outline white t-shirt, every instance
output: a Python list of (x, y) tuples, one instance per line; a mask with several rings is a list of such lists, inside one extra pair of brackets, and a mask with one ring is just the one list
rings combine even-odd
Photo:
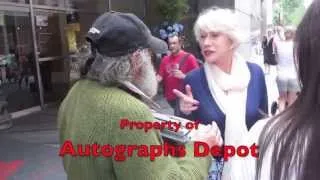
[(278, 71), (278, 76), (283, 77), (293, 78), (295, 79), (297, 78), (297, 74), (293, 56), (293, 45), (294, 47), (293, 41), (276, 41), (275, 44), (276, 44), (277, 54), (278, 63), (277, 67)]

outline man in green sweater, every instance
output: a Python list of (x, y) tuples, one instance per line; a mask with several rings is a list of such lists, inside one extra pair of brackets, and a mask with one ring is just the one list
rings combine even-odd
[[(194, 157), (194, 143), (190, 142), (179, 148), (180, 157), (173, 157), (172, 147), (164, 142), (160, 135), (160, 131), (155, 128), (145, 132), (141, 126), (145, 124), (151, 124), (155, 122), (153, 115), (146, 103), (157, 91), (157, 83), (148, 48), (157, 53), (164, 51), (167, 47), (165, 43), (151, 35), (150, 31), (142, 21), (132, 14), (111, 12), (104, 14), (97, 18), (87, 35), (87, 39), (91, 46), (90, 58), (82, 57), (88, 59), (84, 63), (83, 73), (84, 77), (73, 85), (59, 108), (58, 119), (61, 146), (59, 155), (63, 158), (63, 164), (69, 180), (118, 180), (122, 179), (143, 180), (168, 180), (172, 179), (191, 180), (202, 180), (206, 178), (211, 160), (211, 156)], [(195, 134), (194, 139), (207, 144), (208, 148), (221, 143), (220, 131), (215, 124), (204, 128)], [(126, 122), (130, 124), (121, 124)]]

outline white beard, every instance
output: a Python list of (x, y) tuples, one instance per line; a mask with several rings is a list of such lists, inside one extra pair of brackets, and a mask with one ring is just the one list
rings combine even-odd
[(137, 87), (138, 88), (149, 97), (151, 98), (155, 96), (157, 93), (158, 83), (156, 78), (156, 74), (153, 66), (151, 62), (151, 57), (149, 54), (145, 53), (142, 50), (141, 55), (141, 59), (142, 63), (141, 70), (139, 75), (140, 77), (135, 79), (133, 82)]

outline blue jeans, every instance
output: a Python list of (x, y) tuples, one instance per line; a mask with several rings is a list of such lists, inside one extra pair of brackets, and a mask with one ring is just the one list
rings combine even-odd
[(212, 163), (209, 170), (208, 180), (221, 180), (222, 178), (222, 174), (224, 163), (223, 158), (214, 159), (213, 157), (212, 162)]

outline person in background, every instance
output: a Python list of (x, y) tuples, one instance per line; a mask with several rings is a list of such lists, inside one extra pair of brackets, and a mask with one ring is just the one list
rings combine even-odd
[(263, 54), (265, 69), (266, 74), (269, 74), (270, 72), (270, 66), (278, 65), (277, 64), (277, 62), (275, 56), (274, 42), (273, 44), (274, 40), (275, 42), (274, 35), (274, 34), (272, 30), (270, 29), (267, 30), (267, 35), (263, 37), (262, 44)]
[(164, 91), (164, 95), (168, 103), (174, 110), (174, 114), (178, 116), (177, 109), (177, 98), (173, 92), (173, 89), (177, 89), (182, 90), (183, 79), (184, 79), (187, 73), (199, 67), (197, 60), (191, 53), (187, 52), (182, 49), (182, 43), (178, 35), (174, 35), (168, 38), (168, 42), (170, 54), (164, 57), (161, 62), (157, 77), (158, 82), (163, 82)]
[[(111, 151), (101, 149), (101, 145), (109, 145), (114, 148), (119, 145), (154, 146), (163, 146), (164, 143), (159, 130), (153, 129), (146, 133), (141, 129), (120, 129), (120, 120), (124, 118), (142, 123), (155, 121), (151, 110), (146, 104), (157, 92), (156, 74), (151, 63), (151, 56), (148, 49), (151, 48), (153, 52), (160, 53), (167, 50), (166, 43), (152, 36), (146, 25), (136, 16), (132, 14), (116, 12), (108, 12), (98, 17), (93, 24), (87, 35), (87, 39), (90, 43), (92, 50), (89, 54), (82, 56), (86, 60), (81, 60), (83, 77), (74, 84), (61, 104), (58, 113), (58, 120), (60, 143), (64, 144), (65, 140), (70, 140), (74, 146), (99, 144), (100, 148), (98, 152), (107, 153)], [(115, 150), (112, 156), (81, 156), (63, 155), (63, 164), (68, 180), (95, 180), (99, 179), (118, 180), (130, 179), (137, 180), (183, 180), (187, 179), (202, 180), (207, 176), (211, 157), (194, 157), (193, 141), (184, 145), (186, 153), (184, 157), (174, 158), (170, 155), (163, 154), (152, 161), (147, 157), (139, 157), (138, 149), (133, 147), (131, 157), (129, 149)], [(223, 144), (217, 124), (213, 124), (205, 127), (195, 133), (194, 140), (207, 143), (209, 147)], [(126, 157), (125, 161), (117, 161), (114, 156)]]
[[(192, 72), (187, 75), (184, 80), (185, 89), (184, 93), (174, 89), (174, 93), (180, 98), (180, 110), (184, 117), (205, 124), (211, 124), (213, 121), (217, 123), (224, 139), (225, 144), (237, 146), (240, 140), (257, 121), (265, 116), (268, 112), (268, 101), (267, 92), (264, 74), (261, 68), (256, 64), (248, 62), (244, 59), (236, 51), (240, 44), (243, 38), (241, 31), (238, 26), (236, 15), (230, 9), (224, 9), (210, 8), (203, 11), (198, 17), (195, 23), (194, 28), (195, 36), (200, 46), (205, 62), (203, 67)], [(227, 179), (233, 174), (237, 174), (238, 170), (232, 171), (230, 167), (232, 163), (232, 158), (225, 164), (222, 158), (216, 158), (213, 162), (209, 175), (209, 179), (220, 179), (222, 173), (222, 177)]]
[(281, 26), (275, 26), (274, 29), (273, 33), (274, 35), (274, 41), (283, 41), (285, 39), (284, 34), (284, 28)]
[(301, 87), (301, 92), (294, 103), (280, 114), (268, 120), (264, 120), (257, 123), (253, 126), (249, 133), (243, 140), (243, 145), (256, 143), (259, 147), (259, 159), (247, 157), (238, 160), (237, 167), (243, 170), (233, 178), (237, 180), (318, 180), (320, 176), (319, 166), (320, 168), (320, 130), (320, 69), (320, 36), (319, 32), (320, 26), (319, 18), (320, 10), (320, 0), (314, 0), (307, 10), (296, 30), (294, 42), (294, 60), (298, 74), (299, 83)]
[(292, 105), (295, 100), (296, 100), (297, 96), (297, 94), (300, 90), (299, 83), (298, 84), (297, 74), (294, 62), (293, 51), (294, 46), (293, 48), (294, 29), (291, 27), (287, 27), (284, 34), (286, 39), (282, 41), (278, 41), (274, 42), (275, 46), (276, 58), (278, 59), (277, 70), (277, 78), (276, 80), (280, 96), (278, 101), (279, 107), (279, 112), (283, 111), (286, 107)]

